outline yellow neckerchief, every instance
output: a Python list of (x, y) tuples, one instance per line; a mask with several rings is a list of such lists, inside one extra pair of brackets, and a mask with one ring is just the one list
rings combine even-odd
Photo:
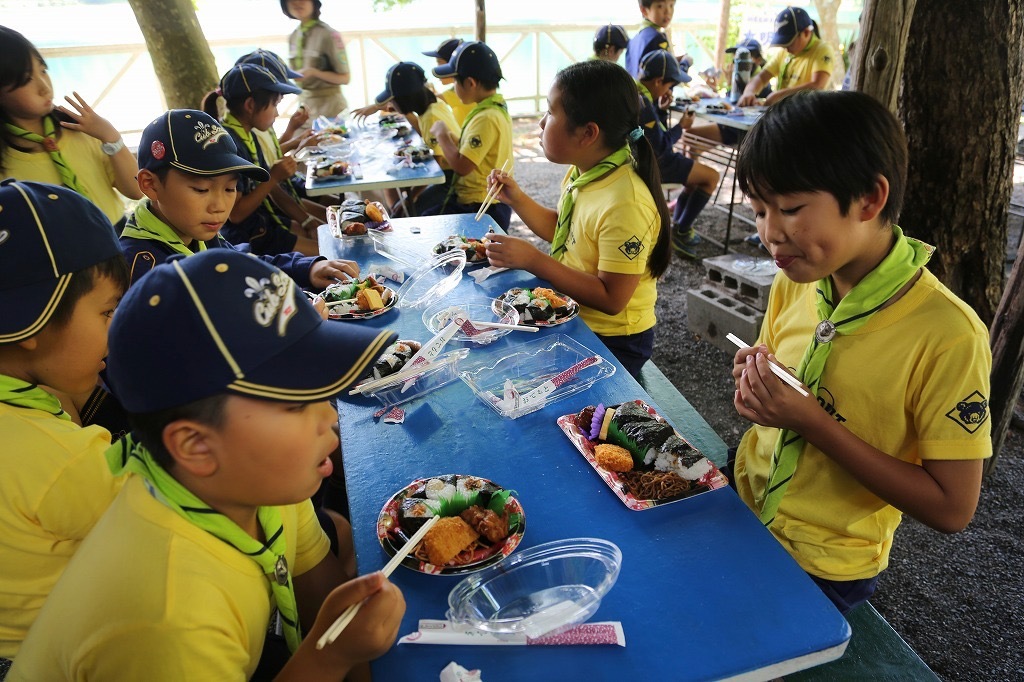
[(313, 27), (320, 23), (318, 19), (310, 19), (300, 23), (300, 31), (296, 47), (296, 54), (294, 58), (294, 66), (296, 70), (303, 68), (304, 54), (304, 46), (306, 35)]

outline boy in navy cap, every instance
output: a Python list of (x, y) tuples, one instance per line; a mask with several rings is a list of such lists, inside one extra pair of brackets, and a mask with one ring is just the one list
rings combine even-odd
[[(272, 126), (267, 131), (253, 130), (268, 162), (272, 164), (282, 157), (287, 152), (292, 151), (301, 146), (302, 141), (314, 135), (311, 130), (301, 130), (309, 118), (308, 111), (301, 104), (291, 116), (283, 133), (279, 137)], [(282, 58), (274, 52), (261, 48), (237, 58), (235, 64), (254, 64), (267, 70), (281, 83), (291, 84), (292, 79), (301, 78), (301, 74), (289, 68)]]
[(98, 426), (80, 427), (63, 408), (55, 393), (71, 395), (87, 394), (95, 387), (107, 353), (107, 328), (127, 284), (127, 272), (111, 223), (101, 210), (73, 190), (46, 184), (8, 180), (0, 184), (0, 430), (4, 444), (0, 451), (3, 493), (0, 497), (0, 523), (3, 527), (0, 552), (0, 657), (14, 658), (39, 611), (75, 551), (122, 486), (105, 465), (102, 456), (112, 439), (108, 431)]
[[(242, 680), (254, 675), (274, 607), (279, 611), (291, 656), (278, 679), (342, 680), (354, 666), (384, 653), (393, 642), (405, 607), (401, 592), (378, 572), (344, 583), (343, 559), (331, 554), (309, 498), (332, 469), (330, 454), (338, 448), (337, 413), (327, 400), (357, 380), (395, 336), (390, 332), (322, 320), (292, 280), (271, 265), (231, 250), (217, 249), (164, 263), (130, 289), (110, 330), (110, 380), (132, 418), (133, 433), (106, 453), (112, 471), (131, 474), (117, 498), (81, 548), (37, 620), (8, 679)], [(336, 642), (317, 651), (316, 641), (347, 606), (366, 599), (358, 615)]]
[[(461, 138), (457, 140), (442, 120), (435, 122), (429, 132), (435, 137), (455, 175), (450, 185), (433, 185), (421, 194), (416, 204), (417, 211), (422, 215), (464, 213), (475, 213), (481, 206), (488, 192), (488, 176), (493, 169), (502, 169), (512, 173), (512, 129), (511, 120), (504, 98), (496, 91), (503, 74), (496, 55), (485, 43), (474, 41), (460, 44), (447, 64), (433, 68), (433, 75), (440, 77), (455, 76), (455, 90), (462, 102), (475, 104), (463, 123)], [(511, 216), (511, 208), (496, 200), (486, 212), (503, 228), (507, 229)]]
[(701, 241), (693, 228), (696, 218), (707, 204), (719, 181), (719, 172), (674, 150), (672, 145), (681, 138), (683, 128), (692, 125), (692, 114), (671, 127), (666, 127), (659, 115), (656, 103), (670, 92), (677, 83), (690, 81), (691, 77), (680, 70), (678, 61), (666, 50), (656, 50), (647, 54), (641, 63), (638, 84), (641, 100), (640, 124), (657, 157), (662, 182), (684, 184), (684, 190), (677, 199), (672, 219), (672, 244), (677, 254), (687, 258), (695, 258), (696, 254), (692, 247)]
[(239, 155), (269, 171), (272, 182), (255, 184), (245, 182), (240, 185), (241, 193), (223, 230), (228, 239), (237, 243), (248, 242), (254, 253), (275, 254), (298, 251), (307, 255), (319, 254), (315, 229), (326, 221), (326, 207), (301, 200), (288, 182), (296, 172), (297, 162), (293, 157), (285, 156), (272, 163), (268, 161), (256, 140), (255, 131), (268, 131), (278, 116), (277, 106), (285, 94), (296, 94), (300, 89), (286, 81), (281, 83), (269, 70), (254, 64), (240, 64), (232, 67), (221, 78), (219, 89), (208, 93), (202, 103), (202, 110), (215, 119), (219, 114), (218, 100), (222, 95), (226, 102), (226, 112), (220, 119), (223, 127), (233, 139)]
[[(211, 249), (234, 249), (248, 252), (248, 244), (234, 246), (220, 235), (220, 228), (228, 218), (237, 199), (237, 185), (242, 177), (264, 182), (269, 176), (266, 170), (239, 156), (232, 138), (211, 116), (199, 111), (178, 109), (166, 112), (148, 125), (143, 132), (138, 151), (139, 167), (138, 183), (145, 197), (139, 204), (122, 232), (120, 244), (130, 269), (132, 284), (174, 254), (189, 255)], [(333, 260), (292, 252), (260, 258), (284, 270), (303, 287), (322, 289), (336, 280), (359, 275), (358, 265), (351, 261)]]
[(776, 18), (771, 45), (785, 48), (774, 53), (759, 73), (749, 81), (738, 103), (741, 107), (755, 104), (757, 95), (772, 78), (776, 78), (776, 89), (766, 97), (766, 104), (772, 104), (789, 95), (800, 90), (822, 90), (828, 87), (834, 64), (832, 47), (821, 39), (818, 27), (803, 8), (790, 6), (783, 10)]
[[(474, 103), (464, 103), (457, 95), (454, 86), (455, 79), (451, 76), (439, 77), (441, 84), (451, 86), (439, 93), (439, 98), (450, 106), (457, 122), (461, 128), (469, 113), (475, 105)], [(451, 38), (441, 42), (436, 50), (422, 52), (423, 55), (435, 58), (437, 67), (447, 64), (454, 52), (463, 41), (459, 38)]]
[(638, 0), (639, 7), (643, 17), (641, 28), (629, 41), (626, 50), (625, 67), (632, 77), (640, 77), (640, 63), (644, 56), (654, 50), (670, 50), (670, 44), (665, 31), (671, 23), (674, 14), (675, 0)]
[(593, 48), (594, 54), (590, 59), (601, 59), (616, 63), (628, 44), (629, 38), (624, 28), (620, 25), (608, 24), (600, 27), (596, 32), (593, 41)]

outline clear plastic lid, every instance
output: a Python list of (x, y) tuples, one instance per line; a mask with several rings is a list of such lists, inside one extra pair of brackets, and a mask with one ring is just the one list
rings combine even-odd
[(402, 309), (413, 309), (421, 307), (448, 294), (459, 284), (466, 264), (466, 254), (461, 250), (454, 250), (433, 257), (408, 277), (398, 292), (399, 301), (397, 306)]

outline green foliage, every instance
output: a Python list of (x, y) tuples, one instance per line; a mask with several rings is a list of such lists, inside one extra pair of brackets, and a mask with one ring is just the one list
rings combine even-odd
[(375, 12), (382, 12), (390, 10), (396, 7), (407, 5), (415, 0), (373, 0), (373, 8)]

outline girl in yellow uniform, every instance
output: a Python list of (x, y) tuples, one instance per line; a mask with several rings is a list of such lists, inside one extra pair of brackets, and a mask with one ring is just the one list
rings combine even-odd
[(492, 171), (488, 182), (504, 185), (498, 197), (512, 208), (535, 234), (552, 243), (550, 255), (544, 255), (527, 241), (505, 235), (492, 235), (487, 252), (491, 265), (523, 269), (549, 282), (553, 288), (577, 300), (581, 306), (581, 317), (634, 377), (653, 352), (657, 279), (667, 268), (671, 259), (669, 213), (662, 194), (656, 160), (639, 124), (640, 102), (635, 83), (624, 69), (610, 62), (593, 60), (570, 65), (558, 73), (548, 96), (548, 110), (541, 122), (541, 143), (547, 160), (571, 166), (563, 182), (563, 195), (557, 210), (541, 206), (524, 193), (508, 173)]

